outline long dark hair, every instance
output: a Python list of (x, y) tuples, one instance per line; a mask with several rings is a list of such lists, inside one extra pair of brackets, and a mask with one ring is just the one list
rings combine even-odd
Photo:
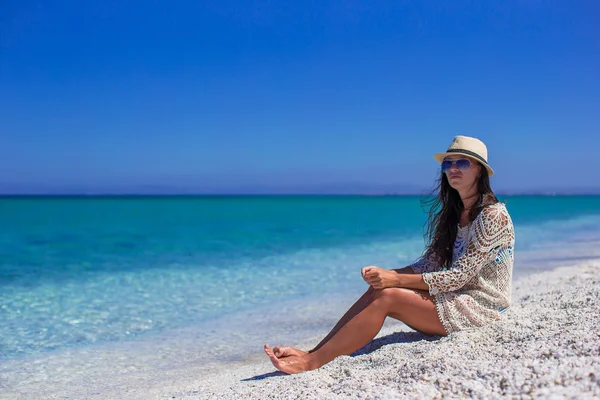
[[(457, 235), (457, 227), (460, 221), (460, 215), (464, 209), (464, 205), (457, 190), (451, 187), (445, 173), (441, 173), (436, 185), (432, 192), (422, 200), (422, 204), (429, 208), (428, 217), (426, 224), (426, 252), (433, 255), (436, 262), (440, 268), (446, 268), (451, 266), (454, 243)], [(477, 182), (477, 198), (469, 213), (469, 222), (474, 221), (484, 207), (497, 203), (498, 199), (491, 188), (487, 169), (482, 164)]]

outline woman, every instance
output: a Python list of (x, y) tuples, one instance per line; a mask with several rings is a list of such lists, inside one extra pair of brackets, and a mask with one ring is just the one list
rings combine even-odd
[(315, 348), (308, 352), (289, 347), (264, 348), (276, 368), (286, 373), (297, 373), (318, 368), (339, 356), (352, 354), (370, 342), (380, 330), (386, 317), (392, 317), (425, 334), (442, 336), (465, 329), (480, 327), (500, 319), (502, 313), (510, 304), (514, 238), (513, 224), (504, 204), (500, 203), (490, 187), (489, 177), (494, 173), (488, 162), (486, 145), (478, 139), (464, 136), (456, 136), (446, 152), (435, 154), (434, 158), (441, 163), (441, 174), (436, 198), (432, 201), (427, 230), (428, 245), (423, 258), (408, 267), (398, 270), (388, 270), (373, 266), (362, 268), (362, 277), (369, 285), (369, 289), (347, 312), (332, 330)]

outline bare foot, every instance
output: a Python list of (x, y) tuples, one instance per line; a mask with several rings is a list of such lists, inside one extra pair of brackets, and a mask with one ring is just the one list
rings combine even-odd
[(294, 374), (307, 371), (313, 369), (305, 356), (292, 356), (286, 357), (282, 359), (277, 358), (269, 346), (265, 344), (264, 350), (271, 360), (271, 361), (276, 368), (281, 371), (288, 374)]
[(273, 352), (276, 357), (280, 359), (285, 357), (294, 356), (303, 356), (309, 354), (308, 352), (297, 349), (292, 347), (284, 346), (276, 346), (273, 348)]

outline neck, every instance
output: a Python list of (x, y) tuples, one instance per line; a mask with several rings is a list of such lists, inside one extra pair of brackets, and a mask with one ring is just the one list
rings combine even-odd
[(477, 199), (477, 192), (476, 190), (474, 191), (470, 191), (467, 193), (460, 193), (461, 199), (463, 203), (464, 209), (465, 210), (470, 210), (473, 206), (475, 203)]

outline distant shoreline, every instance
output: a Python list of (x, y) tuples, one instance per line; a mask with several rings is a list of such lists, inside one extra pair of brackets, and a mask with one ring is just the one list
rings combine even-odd
[[(392, 193), (388, 194), (350, 193), (326, 193), (322, 194), (304, 193), (277, 194), (261, 193), (171, 193), (164, 194), (155, 193), (1, 193), (0, 199), (29, 198), (186, 198), (219, 198), (264, 197), (342, 197), (422, 197), (427, 195), (427, 193), (414, 193), (400, 194)], [(600, 196), (600, 191), (598, 192), (549, 193), (543, 192), (537, 193), (517, 192), (513, 193), (505, 192), (496, 192), (496, 196), (525, 197), (565, 197)]]

